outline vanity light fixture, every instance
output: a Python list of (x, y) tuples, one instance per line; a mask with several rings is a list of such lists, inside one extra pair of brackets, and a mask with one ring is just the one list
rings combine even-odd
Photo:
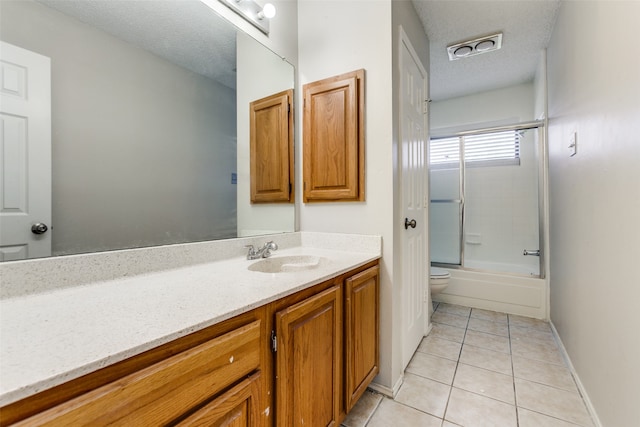
[(261, 19), (267, 18), (268, 19), (274, 18), (276, 14), (276, 10), (274, 5), (270, 3), (266, 3), (263, 8), (258, 14), (258, 18)]
[(489, 36), (481, 37), (447, 46), (447, 51), (450, 62), (452, 61), (477, 55), (500, 49), (502, 45), (502, 33), (497, 33)]
[(218, 0), (224, 4), (268, 36), (270, 28), (270, 19), (276, 15), (276, 10), (272, 3), (266, 3), (263, 7), (253, 0)]

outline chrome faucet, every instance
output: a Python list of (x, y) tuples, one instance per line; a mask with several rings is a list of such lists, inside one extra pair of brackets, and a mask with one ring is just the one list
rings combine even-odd
[(256, 250), (253, 245), (246, 245), (245, 248), (248, 248), (247, 260), (254, 260), (260, 258), (267, 258), (271, 256), (271, 251), (278, 249), (277, 243), (270, 241), (265, 243), (262, 247)]

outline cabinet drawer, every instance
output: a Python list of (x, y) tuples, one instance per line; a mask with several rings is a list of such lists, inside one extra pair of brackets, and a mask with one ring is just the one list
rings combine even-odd
[(178, 427), (198, 427), (202, 426), (215, 427), (262, 427), (262, 419), (259, 414), (258, 402), (260, 391), (259, 385), (260, 371), (250, 377), (244, 380), (206, 405), (175, 426)]
[(168, 423), (197, 406), (258, 368), (260, 364), (260, 320), (253, 322), (121, 379), (94, 390), (15, 425), (143, 425), (148, 426)]

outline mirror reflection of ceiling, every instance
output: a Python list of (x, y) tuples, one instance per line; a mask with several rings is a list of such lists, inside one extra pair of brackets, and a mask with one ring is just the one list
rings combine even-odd
[(50, 7), (166, 59), (175, 64), (215, 80), (234, 90), (236, 86), (235, 66), (236, 60), (236, 29), (202, 2), (198, 0), (165, 0), (143, 1), (119, 0), (37, 0), (38, 2)]
[[(549, 43), (561, 0), (525, 0), (515, 1), (493, 0), (464, 0), (450, 1), (412, 0), (430, 42), (430, 97), (436, 101), (510, 86), (532, 81), (540, 60), (540, 53)], [(502, 48), (497, 51), (449, 62), (446, 46), (481, 36), (493, 34), (498, 32), (503, 32)]]

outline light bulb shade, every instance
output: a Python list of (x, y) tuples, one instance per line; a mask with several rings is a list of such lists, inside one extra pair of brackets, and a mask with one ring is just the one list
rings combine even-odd
[(262, 12), (266, 18), (270, 19), (276, 16), (276, 9), (274, 5), (270, 3), (266, 3), (263, 8)]
[(271, 4), (267, 4), (263, 7), (254, 0), (220, 0), (227, 6), (247, 21), (253, 25), (265, 34), (269, 36), (270, 18), (275, 16), (275, 7)]

